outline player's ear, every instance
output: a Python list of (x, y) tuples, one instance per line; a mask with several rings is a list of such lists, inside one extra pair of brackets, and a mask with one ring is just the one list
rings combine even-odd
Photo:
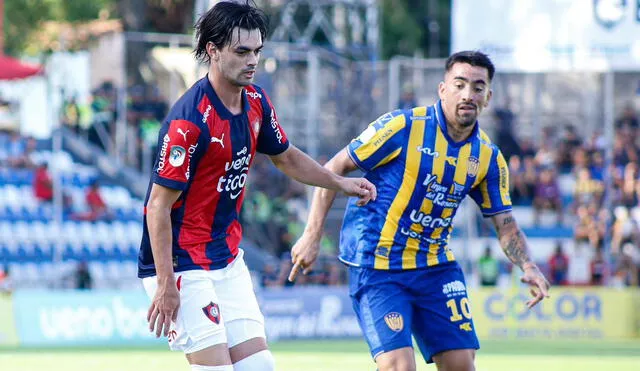
[(208, 42), (206, 46), (206, 49), (207, 53), (211, 59), (211, 60), (216, 61), (218, 61), (219, 57), (218, 54), (218, 50), (214, 43), (212, 42)]
[(492, 93), (493, 93), (491, 89), (489, 89), (488, 95), (486, 100), (485, 103), (485, 108), (488, 107), (490, 101), (492, 97)]
[(445, 85), (444, 81), (441, 81), (438, 86), (438, 94), (440, 99), (442, 100), (444, 99)]

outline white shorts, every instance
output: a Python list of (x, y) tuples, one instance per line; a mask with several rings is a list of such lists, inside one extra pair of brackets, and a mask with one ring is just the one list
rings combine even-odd
[[(201, 350), (217, 344), (227, 343), (230, 348), (247, 340), (258, 337), (266, 338), (264, 327), (264, 318), (259, 308), (253, 288), (250, 274), (243, 259), (243, 252), (241, 249), (235, 260), (225, 268), (211, 271), (195, 270), (175, 273), (176, 282), (179, 287), (181, 301), (176, 322), (171, 323), (168, 340), (170, 349), (182, 351), (187, 354)], [(142, 282), (148, 296), (153, 300), (157, 287), (157, 280), (155, 276), (143, 278)]]

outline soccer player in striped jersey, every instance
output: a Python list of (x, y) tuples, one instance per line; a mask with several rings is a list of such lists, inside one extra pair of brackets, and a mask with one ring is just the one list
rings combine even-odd
[(272, 371), (275, 364), (265, 341), (264, 319), (257, 302), (239, 244), (242, 237), (242, 230), (238, 220), (244, 196), (246, 179), (256, 151), (267, 154), (278, 168), (290, 177), (307, 184), (328, 188), (358, 197), (363, 205), (375, 196), (375, 187), (365, 178), (345, 178), (325, 169), (290, 143), (279, 122), (273, 106), (266, 92), (252, 83), (265, 37), (267, 24), (264, 14), (247, 3), (219, 2), (201, 18), (197, 26), (196, 56), (209, 64), (208, 75), (196, 83), (174, 105), (164, 122), (159, 134), (158, 152), (146, 199), (143, 233), (139, 257), (139, 275), (152, 302), (148, 312), (150, 330), (168, 337), (170, 349), (184, 351), (193, 371)]
[[(473, 371), (475, 350), (480, 348), (473, 324), (463, 273), (448, 245), (456, 210), (467, 194), (478, 204), (484, 216), (492, 219), (504, 252), (512, 262), (524, 271), (522, 281), (532, 286), (533, 297), (527, 304), (530, 308), (547, 296), (549, 284), (530, 257), (526, 241), (511, 212), (507, 165), (499, 150), (479, 127), (477, 117), (489, 105), (494, 66), (485, 54), (473, 50), (455, 53), (446, 61), (444, 81), (439, 84), (439, 101), (433, 106), (394, 111), (381, 116), (325, 166), (341, 176), (359, 167), (377, 188), (378, 199), (360, 207), (351, 200), (346, 209), (341, 234), (339, 259), (349, 266), (350, 293), (358, 320), (379, 370), (416, 370), (412, 340), (414, 336), (426, 362), (435, 362), (439, 370), (456, 371)], [(315, 192), (307, 225), (302, 236), (292, 249), (293, 266), (289, 279), (293, 281), (298, 271), (309, 272), (316, 258), (325, 219), (336, 193), (318, 188)]]

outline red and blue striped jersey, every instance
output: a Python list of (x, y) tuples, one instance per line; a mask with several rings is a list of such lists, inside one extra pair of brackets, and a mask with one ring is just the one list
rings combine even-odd
[(242, 237), (242, 228), (238, 220), (244, 197), (245, 185), (250, 167), (256, 152), (277, 156), (289, 147), (287, 136), (278, 122), (277, 116), (269, 98), (262, 89), (254, 85), (246, 87), (242, 92), (243, 112), (235, 116), (224, 106), (206, 76), (193, 85), (175, 104), (164, 121), (158, 137), (158, 151), (145, 202), (143, 233), (138, 262), (138, 276), (142, 278), (156, 275), (146, 216), (146, 206), (153, 183), (182, 191), (171, 212), (174, 271), (221, 269), (231, 263), (238, 253), (238, 246)]

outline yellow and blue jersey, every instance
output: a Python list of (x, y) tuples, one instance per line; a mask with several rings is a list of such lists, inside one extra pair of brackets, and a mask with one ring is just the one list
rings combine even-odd
[(453, 228), (453, 219), (462, 200), (469, 194), (486, 217), (511, 210), (507, 164), (499, 150), (476, 124), (473, 133), (466, 141), (455, 142), (449, 137), (440, 101), (433, 106), (394, 111), (381, 116), (346, 147), (350, 157), (365, 173), (365, 177), (377, 186), (378, 194), (377, 200), (360, 207), (355, 205), (355, 198), (349, 201), (342, 226), (340, 244), (340, 259), (350, 265), (385, 270), (402, 270), (428, 267), (455, 260), (454, 254), (448, 247), (448, 241)]

